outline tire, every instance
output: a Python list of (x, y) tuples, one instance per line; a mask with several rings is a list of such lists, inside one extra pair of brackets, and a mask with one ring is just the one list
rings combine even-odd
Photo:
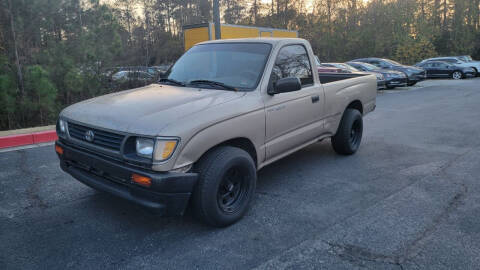
[(336, 153), (343, 155), (351, 155), (355, 153), (358, 149), (360, 145), (363, 133), (363, 121), (361, 113), (357, 110), (353, 109), (347, 109), (344, 114), (341, 121), (340, 125), (335, 136), (333, 136), (331, 140), (332, 146)]
[(456, 71), (452, 72), (452, 76), (451, 74), (452, 79), (457, 80), (464, 78), (464, 74), (460, 71)]
[(406, 84), (408, 85), (406, 86), (412, 86), (416, 85), (417, 82), (411, 82)]
[(243, 217), (247, 211), (254, 195), (256, 184), (256, 166), (251, 156), (245, 151), (239, 148), (228, 146), (221, 146), (207, 153), (199, 162), (195, 167), (195, 171), (199, 173), (199, 177), (191, 200), (194, 215), (203, 222), (216, 227), (224, 227), (233, 224)]
[(390, 89), (394, 89), (397, 87), (395, 86), (388, 86), (387, 84), (386, 88), (392, 90)]

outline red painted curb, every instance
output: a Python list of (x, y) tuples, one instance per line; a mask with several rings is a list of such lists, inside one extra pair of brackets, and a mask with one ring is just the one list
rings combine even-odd
[(10, 135), (8, 136), (0, 137), (0, 149), (4, 148), (27, 145), (46, 142), (54, 141), (58, 138), (55, 130), (48, 130), (50, 131), (45, 131), (26, 134)]
[(50, 130), (52, 131), (46, 131), (33, 133), (33, 140), (35, 144), (38, 143), (48, 142), (57, 140), (58, 138), (55, 130)]

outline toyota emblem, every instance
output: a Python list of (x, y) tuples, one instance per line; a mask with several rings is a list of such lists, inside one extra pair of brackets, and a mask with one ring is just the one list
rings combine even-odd
[(85, 132), (84, 139), (89, 142), (93, 142), (94, 141), (94, 137), (95, 135), (93, 131), (91, 130), (89, 130)]

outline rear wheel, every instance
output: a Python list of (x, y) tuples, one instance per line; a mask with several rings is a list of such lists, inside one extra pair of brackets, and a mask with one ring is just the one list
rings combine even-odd
[(465, 76), (464, 75), (461, 71), (454, 71), (452, 74), (452, 79), (457, 80), (461, 79)]
[(199, 174), (199, 178), (192, 197), (192, 205), (195, 216), (204, 222), (213, 226), (222, 227), (230, 225), (241, 219), (246, 212), (254, 194), (256, 183), (256, 168), (253, 160), (249, 154), (243, 150), (239, 148), (227, 146), (223, 146), (217, 148), (206, 154), (195, 168)]
[(344, 155), (351, 155), (355, 153), (358, 149), (360, 145), (363, 133), (363, 121), (361, 113), (355, 109), (347, 109), (344, 114), (342, 118), (341, 122), (336, 135), (332, 137), (331, 141), (333, 149), (339, 154)]

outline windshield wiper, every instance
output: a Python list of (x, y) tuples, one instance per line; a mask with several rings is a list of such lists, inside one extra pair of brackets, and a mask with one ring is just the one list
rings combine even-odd
[(176, 85), (185, 87), (186, 86), (185, 83), (171, 79), (166, 78), (162, 78), (157, 82), (160, 83), (164, 82), (174, 84)]
[(215, 86), (219, 86), (225, 89), (229, 90), (238, 91), (238, 89), (234, 87), (220, 82), (208, 80), (193, 80), (188, 83), (189, 84), (206, 84)]

